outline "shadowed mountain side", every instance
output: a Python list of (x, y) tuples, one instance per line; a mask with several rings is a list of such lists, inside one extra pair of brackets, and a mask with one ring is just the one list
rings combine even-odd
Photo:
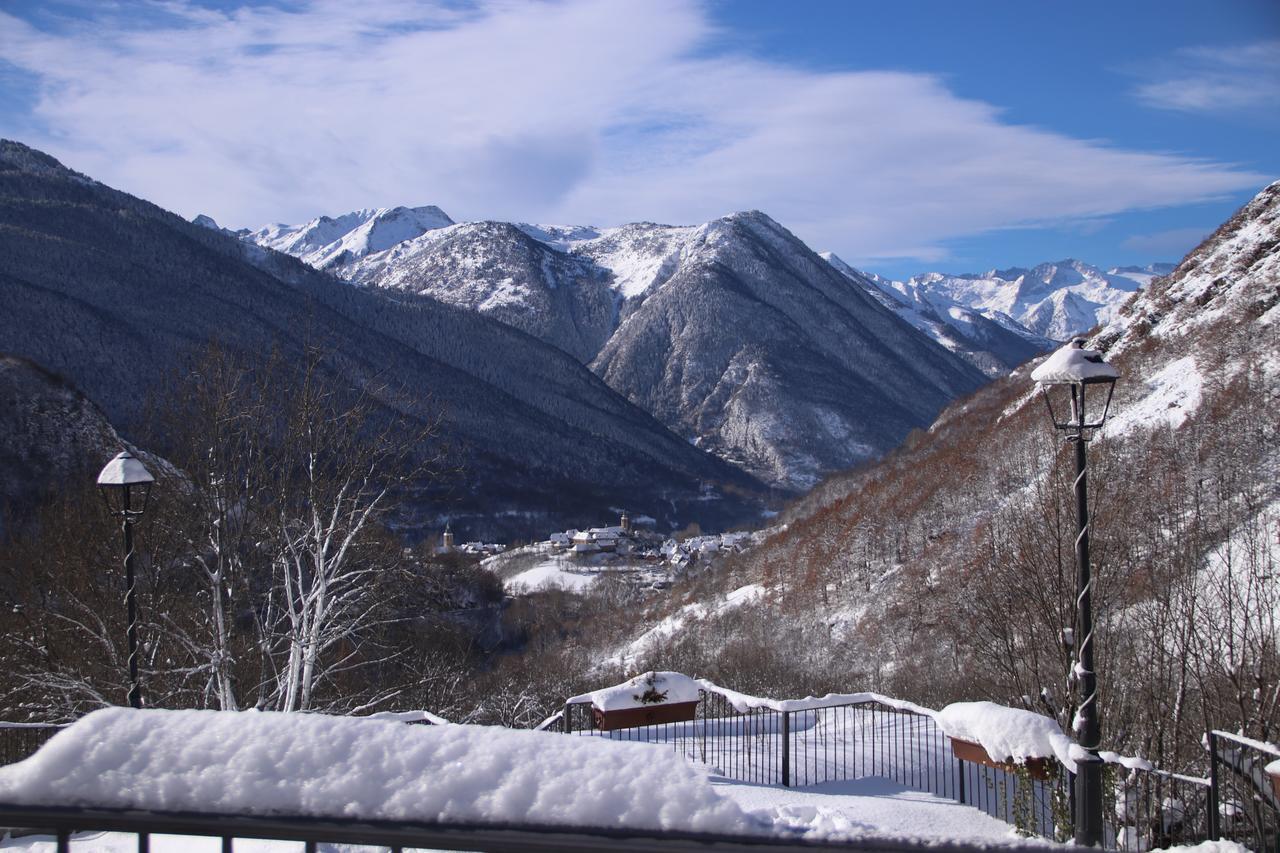
[[(112, 421), (126, 431), (137, 426), (147, 398), (184, 358), (214, 337), (230, 348), (264, 356), (275, 347), (287, 358), (299, 358), (309, 342), (332, 350), (331, 364), (343, 381), (357, 387), (372, 383), (410, 392), (409, 414), (426, 420), (442, 412), (444, 438), (456, 447), (466, 470), (464, 480), (445, 484), (453, 503), (431, 508), (434, 515), (506, 512), (510, 529), (542, 530), (566, 520), (591, 521), (621, 504), (668, 522), (726, 523), (753, 513), (762, 490), (757, 482), (679, 439), (615, 393), (570, 357), (512, 328), (430, 300), (357, 289), (285, 256), (250, 246), (64, 169), (49, 157), (15, 143), (0, 145), (0, 330), (6, 348), (67, 376), (102, 406)], [(703, 483), (724, 486), (741, 496), (716, 502), (703, 499)], [(435, 524), (423, 506), (416, 520)], [(387, 405), (407, 405), (388, 396)]]

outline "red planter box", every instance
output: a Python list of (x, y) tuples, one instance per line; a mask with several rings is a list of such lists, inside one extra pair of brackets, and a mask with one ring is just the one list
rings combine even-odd
[(952, 737), (951, 741), (953, 753), (957, 759), (979, 764), (1012, 773), (1016, 773), (1025, 768), (1033, 779), (1046, 780), (1051, 777), (1050, 758), (1035, 758), (1027, 759), (1024, 764), (994, 761), (980, 744)]
[(596, 729), (608, 731), (652, 725), (688, 721), (695, 719), (698, 701), (664, 704), (657, 704), (639, 707), (608, 711), (592, 708)]
[(1280, 799), (1280, 773), (1269, 773), (1269, 775), (1273, 789), (1277, 798)]

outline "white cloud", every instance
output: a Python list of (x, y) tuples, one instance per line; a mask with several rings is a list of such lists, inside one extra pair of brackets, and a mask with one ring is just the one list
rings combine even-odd
[(217, 11), (168, 0), (159, 16), (116, 15), (42, 28), (0, 12), (0, 57), (39, 78), (39, 99), (33, 116), (46, 131), (29, 141), (88, 174), (189, 216), (203, 211), (234, 227), (378, 205), (437, 203), (456, 218), (497, 218), (606, 224), (639, 219), (689, 223), (748, 208), (764, 209), (817, 248), (832, 248), (851, 260), (898, 257), (940, 260), (945, 241), (998, 228), (1093, 219), (1123, 211), (1187, 203), (1262, 184), (1265, 176), (1179, 156), (1128, 151), (1004, 121), (995, 106), (958, 97), (935, 76), (895, 72), (821, 73), (714, 51), (715, 27), (694, 0), (529, 3), (500, 0), (462, 7), (455, 2), (312, 0), (297, 7)]
[(1246, 110), (1274, 110), (1280, 107), (1280, 39), (1229, 48), (1191, 48), (1178, 51), (1166, 62), (1156, 64), (1154, 71), (1157, 76), (1138, 86), (1135, 93), (1140, 100), (1152, 107), (1188, 112), (1232, 112)]

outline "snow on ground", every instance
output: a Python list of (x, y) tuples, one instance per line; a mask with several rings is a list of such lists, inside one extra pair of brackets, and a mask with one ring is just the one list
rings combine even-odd
[[(825, 783), (804, 788), (787, 788), (743, 783), (712, 776), (713, 789), (746, 811), (768, 819), (776, 825), (790, 827), (807, 838), (876, 836), (920, 840), (959, 839), (986, 842), (1026, 842), (1011, 825), (955, 801), (907, 788), (886, 779), (873, 778)], [(1057, 847), (1045, 841), (1045, 847)]]
[(707, 618), (758, 600), (765, 596), (766, 589), (758, 584), (750, 584), (727, 593), (722, 601), (711, 606), (701, 603), (692, 603), (659, 621), (613, 655), (601, 661), (602, 666), (620, 665), (628, 668), (654, 644), (662, 642), (684, 629), (687, 623)]
[(554, 556), (508, 579), (505, 586), (513, 592), (519, 591), (531, 591), (544, 588), (555, 587), (577, 591), (583, 590), (600, 577), (602, 573), (584, 571), (562, 556)]
[(1147, 393), (1122, 405), (1113, 405), (1111, 415), (1103, 431), (1106, 436), (1121, 436), (1140, 428), (1149, 430), (1165, 424), (1174, 429), (1179, 427), (1198, 409), (1202, 396), (1203, 378), (1198, 370), (1194, 356), (1189, 355), (1172, 362), (1143, 382)]

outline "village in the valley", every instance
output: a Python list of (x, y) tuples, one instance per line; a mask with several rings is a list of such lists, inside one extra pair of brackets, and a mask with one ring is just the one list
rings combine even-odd
[(580, 591), (602, 577), (612, 576), (642, 588), (658, 590), (670, 587), (675, 579), (704, 567), (717, 557), (744, 550), (772, 531), (737, 532), (679, 537), (661, 535), (654, 530), (654, 520), (647, 516), (632, 517), (622, 510), (617, 525), (553, 532), (544, 540), (511, 549), (502, 544), (477, 542), (455, 543), (453, 531), (446, 527), (436, 554), (458, 554), (478, 558), (482, 566), (500, 577), (510, 593), (530, 592), (551, 587)]

